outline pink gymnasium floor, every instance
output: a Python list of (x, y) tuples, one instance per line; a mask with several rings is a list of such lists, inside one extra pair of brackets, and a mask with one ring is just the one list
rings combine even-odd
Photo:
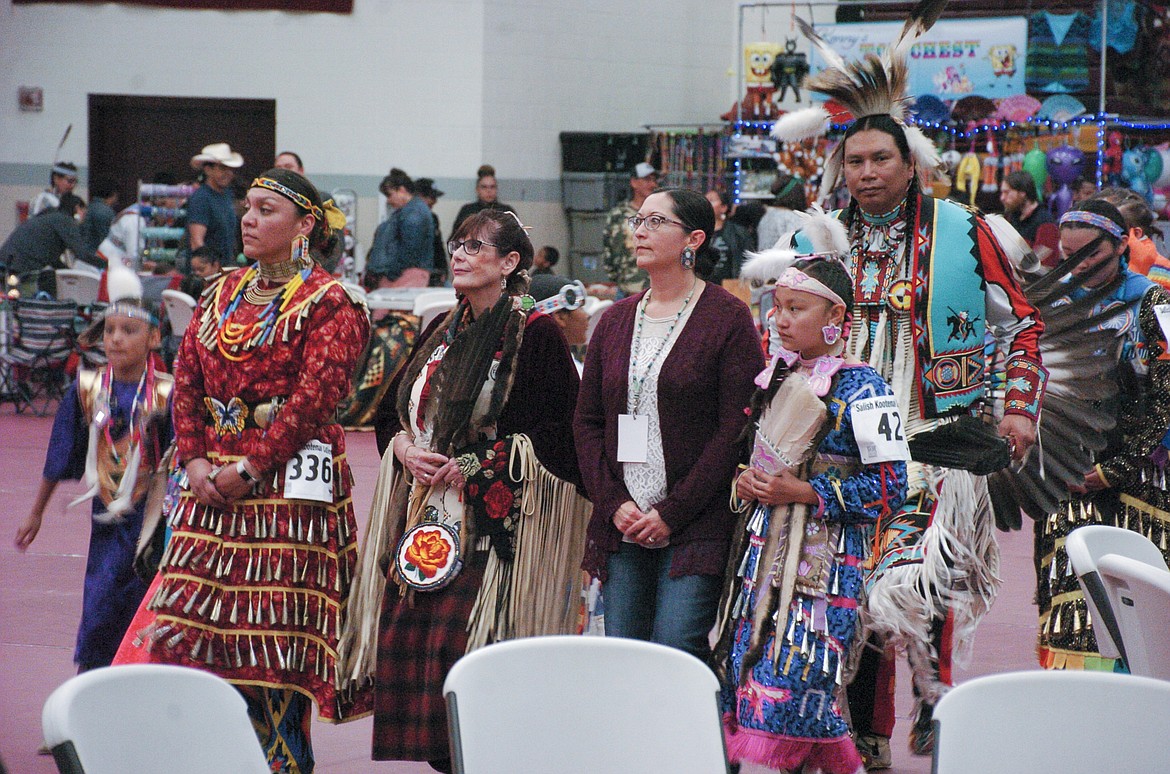
[[(0, 406), (0, 502), (4, 503), (0, 542), (0, 756), (12, 774), (43, 774), (55, 771), (51, 757), (35, 755), (40, 742), (41, 705), (54, 688), (74, 674), (71, 658), (79, 612), (88, 536), (88, 507), (65, 510), (66, 503), (83, 489), (78, 483), (62, 483), (47, 510), (40, 536), (25, 555), (12, 547), (16, 528), (31, 506), (37, 488), (52, 419), (13, 415), (11, 404)], [(972, 663), (956, 673), (958, 682), (989, 673), (1036, 668), (1033, 652), (1036, 618), (1033, 599), (1031, 532), (1001, 534), (1003, 588), (997, 602), (978, 632)], [(421, 763), (376, 763), (369, 760), (372, 721), (368, 718), (337, 727), (315, 722), (313, 732), (319, 774), (421, 774), (432, 770)], [(356, 480), (354, 499), (363, 527), (377, 472), (378, 459), (372, 433), (349, 433), (349, 456)], [(911, 706), (909, 679), (903, 662), (899, 670), (898, 723), (893, 742), (894, 772), (930, 772), (930, 758), (909, 755), (906, 742)]]

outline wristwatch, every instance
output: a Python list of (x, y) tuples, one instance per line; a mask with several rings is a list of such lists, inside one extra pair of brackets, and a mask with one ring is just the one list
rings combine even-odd
[(239, 476), (245, 481), (251, 484), (257, 483), (258, 479), (249, 472), (245, 464), (244, 459), (240, 459), (236, 465), (236, 470)]

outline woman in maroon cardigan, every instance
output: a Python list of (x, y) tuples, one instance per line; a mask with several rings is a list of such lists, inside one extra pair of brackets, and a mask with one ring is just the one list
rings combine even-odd
[(720, 287), (704, 282), (695, 272), (710, 260), (709, 236), (714, 232), (714, 210), (702, 194), (681, 188), (653, 193), (631, 220), (637, 264), (650, 276), (650, 289), (616, 304), (602, 318), (591, 340), (573, 424), (582, 478), (594, 504), (583, 568), (603, 582), (606, 634), (661, 642), (705, 658), (708, 651), (707, 635), (713, 623), (734, 520), (729, 507), (730, 484), (740, 453), (739, 439), (754, 386), (753, 379), (765, 364), (749, 308)]

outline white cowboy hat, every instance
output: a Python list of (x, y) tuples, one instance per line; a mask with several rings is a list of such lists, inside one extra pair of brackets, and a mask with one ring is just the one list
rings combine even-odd
[(192, 167), (198, 169), (209, 163), (218, 163), (231, 168), (238, 168), (244, 165), (244, 158), (238, 153), (233, 151), (228, 143), (214, 143), (204, 147), (199, 154), (192, 157), (191, 162)]

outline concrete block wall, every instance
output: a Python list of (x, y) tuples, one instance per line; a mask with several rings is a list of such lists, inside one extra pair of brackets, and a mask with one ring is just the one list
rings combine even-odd
[[(16, 204), (45, 186), (54, 150), (67, 124), (74, 126), (61, 155), (82, 167), (80, 193), (85, 194), (88, 93), (276, 99), (278, 148), (300, 152), (310, 175), (323, 189), (350, 187), (360, 194), (358, 240), (368, 246), (380, 211), (376, 184), (392, 165), (433, 179), (446, 194), (436, 209), (447, 235), (460, 205), (474, 198), (474, 170), (485, 161), (498, 168), (501, 198), (515, 205), (539, 244), (567, 247), (567, 227), (560, 203), (560, 131), (639, 131), (645, 124), (710, 122), (734, 100), (736, 0), (592, 0), (355, 0), (352, 15), (172, 10), (112, 3), (16, 5), (0, 0), (0, 239), (14, 229)], [(44, 89), (44, 112), (20, 113), (15, 96), (19, 85)]]

